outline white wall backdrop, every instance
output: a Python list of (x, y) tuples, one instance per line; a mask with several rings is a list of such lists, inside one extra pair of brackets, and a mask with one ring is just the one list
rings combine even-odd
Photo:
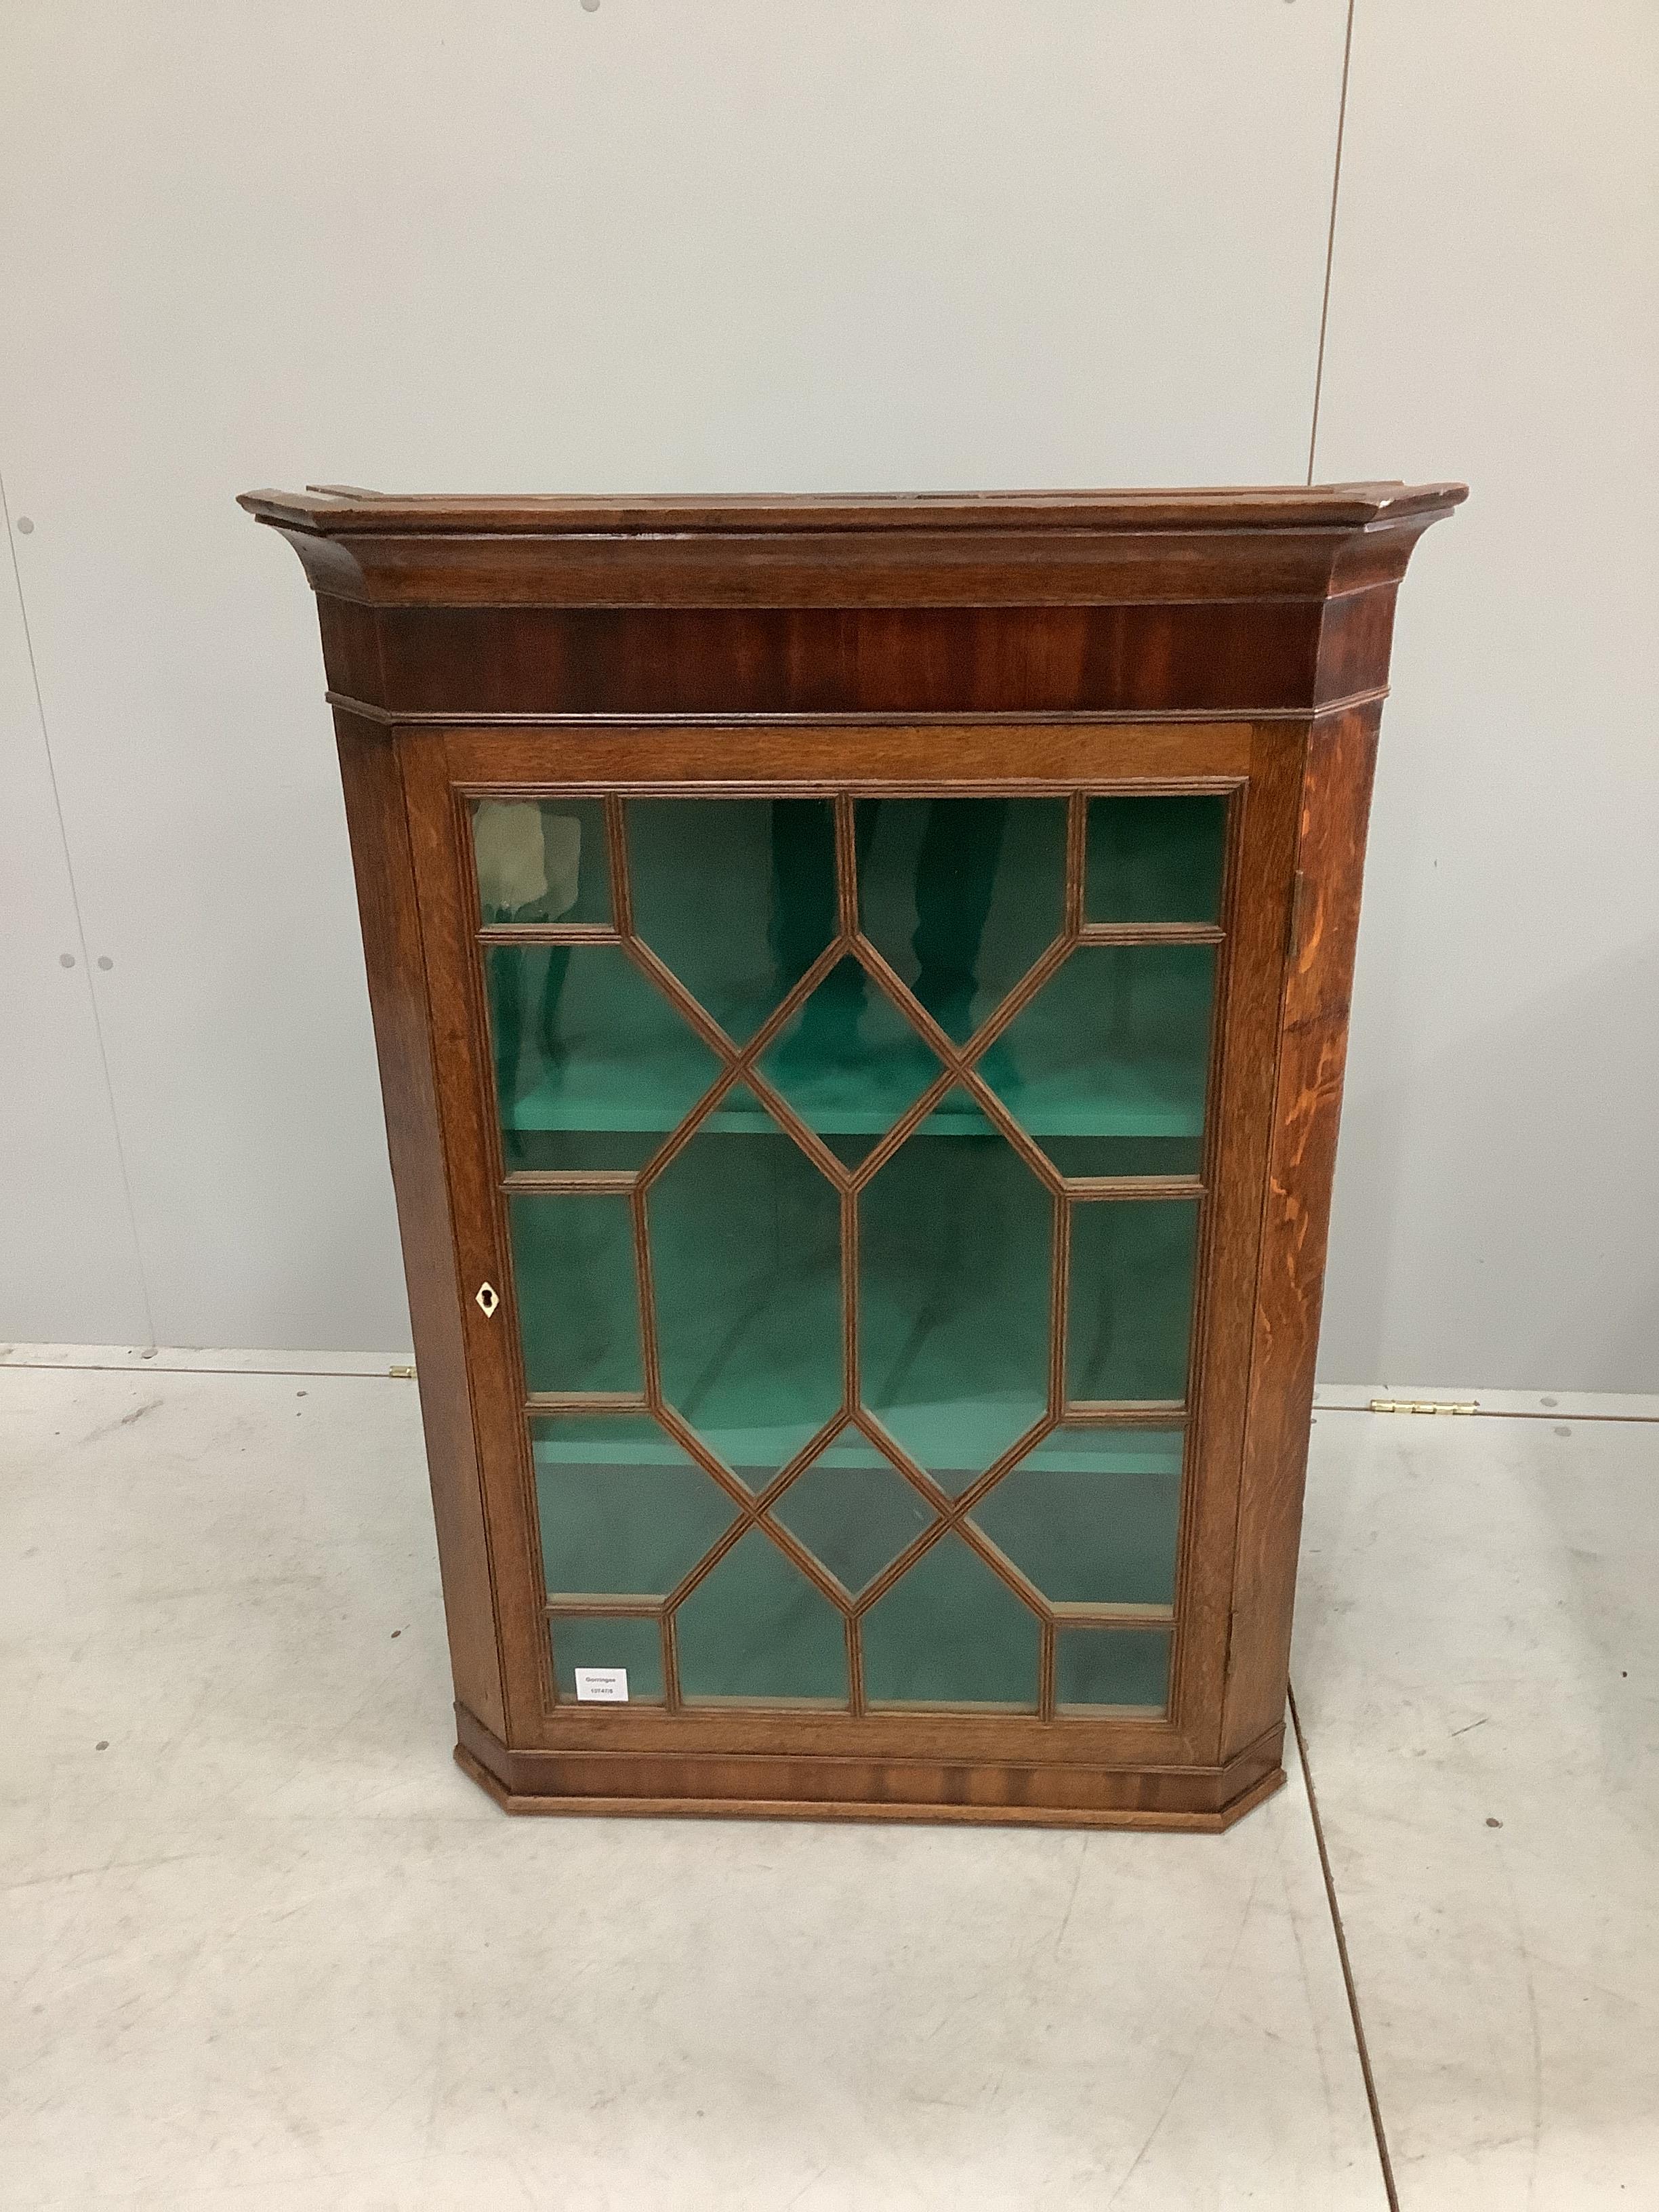
[(1454, 522), (1425, 536), (1404, 586), (1373, 820), (1323, 1346), (1327, 1375), (1652, 1391), (1659, 1389), (1659, 726), (1651, 666), (1659, 614), (1659, 11), (1651, 0), (1357, 0), (1316, 470), (1322, 475), (1463, 476), (1474, 489)]
[[(0, 1330), (29, 1339), (393, 1350), (408, 1341), (347, 855), (311, 600), (292, 556), (231, 503), (248, 485), (334, 479), (423, 489), (896, 489), (1004, 484), (1302, 481), (1309, 465), (1348, 5), (1333, 0), (15, 0), (0, 20), (0, 456), (15, 574), (0, 564), (3, 1097), (0, 1103)], [(1527, 0), (1357, 0), (1316, 473), (1468, 476), (1471, 506), (1424, 541), (1405, 589), (1373, 848), (1324, 1365), (1330, 1376), (1659, 1389), (1654, 1259), (1656, 748), (1637, 673), (1652, 586), (1656, 19), (1645, 0), (1601, 0), (1559, 16)]]

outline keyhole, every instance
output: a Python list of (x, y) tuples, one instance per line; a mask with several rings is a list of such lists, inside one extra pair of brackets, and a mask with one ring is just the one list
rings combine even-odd
[(487, 1319), (493, 1316), (500, 1304), (499, 1296), (492, 1285), (487, 1280), (480, 1287), (476, 1295), (476, 1302)]

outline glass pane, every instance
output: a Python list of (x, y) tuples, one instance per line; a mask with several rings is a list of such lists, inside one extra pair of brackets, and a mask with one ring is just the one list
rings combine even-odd
[(1040, 1637), (1037, 1617), (954, 1532), (941, 1538), (876, 1602), (861, 1623), (866, 1696), (868, 1703), (988, 1704), (1035, 1711), (1038, 1696)]
[(549, 1625), (558, 1697), (562, 1701), (576, 1700), (575, 1668), (625, 1668), (629, 1703), (659, 1704), (664, 1700), (660, 1625), (654, 1617), (555, 1615)]
[(1062, 1628), (1056, 1638), (1056, 1704), (1061, 1712), (1125, 1707), (1163, 1711), (1167, 1703), (1170, 1638), (1169, 1631)]
[(863, 1401), (904, 1449), (954, 1495), (1039, 1419), (1048, 1402), (1053, 1199), (1003, 1137), (992, 1133), (942, 1141), (918, 1135), (907, 1140), (860, 1195), (860, 1349)]
[(626, 809), (634, 927), (639, 934), (735, 1041), (745, 1042), (836, 934), (836, 879), (833, 810), (827, 800), (630, 799)]
[(508, 1201), (516, 1303), (527, 1386), (532, 1392), (641, 1391), (643, 1384), (638, 1322), (637, 1279), (629, 1200), (624, 1195), (514, 1196)]
[(676, 1614), (681, 1692), (687, 1703), (735, 1698), (824, 1702), (844, 1707), (848, 1700), (844, 1618), (769, 1538), (757, 1528), (743, 1537), (682, 1604)]
[(1183, 1437), (1181, 1432), (1073, 1427), (1052, 1431), (974, 1510), (975, 1522), (1048, 1598), (1060, 1603), (1164, 1604), (1173, 1603)]
[(927, 1526), (935, 1516), (917, 1491), (861, 1434), (840, 1437), (796, 1479), (772, 1509), (775, 1516), (853, 1595), (859, 1592)]
[(482, 922), (487, 925), (563, 922), (609, 925), (612, 918), (605, 811), (599, 800), (559, 799), (538, 802), (483, 800), (474, 806), (473, 830)]
[(548, 1591), (555, 1595), (668, 1595), (730, 1525), (736, 1510), (719, 1485), (654, 1422), (642, 1416), (544, 1417), (531, 1423), (540, 1533)]
[(761, 1484), (807, 1443), (844, 1403), (839, 1195), (792, 1139), (784, 1134), (746, 1089), (738, 1089), (649, 1185), (647, 1202), (661, 1378), (665, 1397), (724, 1462), (753, 1486)]
[(1197, 1200), (1097, 1200), (1072, 1206), (1066, 1389), (1073, 1400), (1184, 1400), (1186, 1390), (1198, 1209)]
[[(663, 1398), (743, 1481), (758, 1489), (846, 1413), (841, 1193), (739, 1083), (658, 1171), (664, 1142), (720, 1079), (723, 1063), (622, 945), (489, 946), (483, 957), (508, 1167), (641, 1172)], [(857, 1325), (861, 1401), (905, 1453), (957, 1495), (1050, 1413), (1054, 1196), (963, 1087), (954, 1085), (858, 1196)], [(1068, 1176), (1195, 1172), (1203, 1138), (1217, 952), (1212, 946), (1079, 946), (975, 1063), (980, 1073)], [(747, 1043), (839, 933), (834, 808), (823, 799), (629, 799), (629, 925), (734, 1040)], [(1066, 806), (1061, 799), (862, 799), (854, 809), (860, 928), (950, 1036), (967, 1041), (1055, 941), (1063, 926)], [(687, 1700), (847, 1703), (846, 1620), (776, 1540), (783, 1527), (855, 1594), (932, 1525), (931, 1508), (875, 1444), (848, 1428), (815, 1460), (695, 1588), (676, 1620)], [(547, 1587), (582, 1603), (665, 1598), (732, 1528), (733, 1504), (657, 1420), (599, 1413), (534, 1417), (531, 1426)], [(1056, 1606), (1171, 1603), (1181, 1487), (1181, 1433), (1069, 1425), (1042, 1438), (975, 1511), (975, 1523)], [(1073, 1399), (1181, 1401), (1185, 1395), (1198, 1209), (1195, 1201), (1073, 1201), (1065, 1387)], [(509, 1199), (515, 1302), (532, 1393), (645, 1392), (632, 1201), (620, 1194), (524, 1194)], [(957, 1533), (946, 1532), (860, 1624), (872, 1702), (1036, 1710), (1038, 1619)], [(843, 1163), (855, 1165), (940, 1075), (942, 1063), (860, 963), (844, 957), (762, 1055), (767, 1077)], [(1218, 913), (1226, 804), (1208, 797), (1090, 801), (1087, 912), (1094, 920), (1208, 921)], [(603, 805), (586, 801), (482, 802), (473, 817), (483, 914), (489, 922), (613, 922)], [(1157, 1708), (1165, 1695), (1167, 1634), (1066, 1626), (1058, 1632), (1062, 1704)], [(550, 1634), (562, 1696), (576, 1664), (628, 1668), (634, 1701), (661, 1700), (660, 1624), (652, 1618), (556, 1614)]]
[(1205, 1108), (1215, 963), (1214, 946), (1079, 946), (978, 1062), (981, 1073), (1028, 1132), (1044, 1144), (1063, 1139), (1066, 1173), (1112, 1174), (1115, 1146), (1122, 1139), (1185, 1140), (1179, 1157), (1195, 1164)]
[(855, 813), (860, 895), (860, 927), (954, 1042), (963, 1042), (1059, 934), (1063, 922), (1066, 810), (1062, 799), (942, 799), (861, 800)]
[(506, 1164), (511, 1168), (637, 1167), (713, 1084), (721, 1064), (673, 1006), (618, 945), (495, 945), (486, 948), (485, 961)]
[(1202, 1166), (1203, 1139), (1198, 1134), (1184, 1137), (1063, 1136), (1048, 1133), (1039, 1139), (1043, 1151), (1060, 1174), (1068, 1177), (1199, 1176)]
[(1085, 915), (1089, 921), (1213, 922), (1218, 920), (1227, 802), (1219, 795), (1096, 797), (1088, 803)]
[(665, 1139), (660, 1133), (599, 1130), (527, 1130), (507, 1128), (503, 1129), (503, 1163), (509, 1172), (637, 1171), (660, 1149)]
[(849, 958), (840, 963), (811, 995), (759, 1062), (762, 1071), (806, 1123), (823, 1138), (838, 1158), (854, 1166), (942, 1072), (942, 1063), (884, 991), (872, 982), (858, 963)]

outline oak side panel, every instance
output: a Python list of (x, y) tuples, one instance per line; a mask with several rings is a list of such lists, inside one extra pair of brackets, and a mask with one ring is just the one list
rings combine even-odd
[(1244, 1478), (1233, 1564), (1234, 1613), (1221, 1755), (1252, 1741), (1283, 1714), (1325, 1262), (1364, 852), (1381, 706), (1375, 703), (1315, 721), (1310, 727), (1297, 860), (1302, 884), (1294, 908), (1279, 1032), (1274, 1133), (1264, 1217), (1245, 1437)]
[[(441, 732), (416, 727), (398, 736), (410, 852), (420, 909), (438, 1115), (447, 1163), (455, 1268), (461, 1286), (459, 1312), (471, 1384), (473, 1437), (494, 1572), (496, 1634), (508, 1720), (507, 1741), (532, 1741), (550, 1692), (550, 1647), (543, 1610), (546, 1582), (535, 1534), (534, 1481), (524, 1407), (526, 1389), (506, 1205), (501, 1192), (493, 1062), (482, 969), (474, 938), (477, 914), (470, 853), (469, 811), (456, 793), (447, 742)], [(500, 1304), (487, 1316), (476, 1301), (484, 1282), (495, 1288)]]
[(485, 1518), (477, 1458), (428, 1011), (428, 988), (400, 772), (393, 738), (386, 728), (337, 710), (335, 720), (409, 1299), (449, 1643), (457, 1696), (493, 1729), (506, 1733), (506, 1711)]
[(1171, 1712), (1187, 1737), (1215, 1758), (1220, 1737), (1232, 1609), (1232, 1553), (1239, 1509), (1265, 1184), (1272, 1142), (1275, 1066), (1288, 909), (1299, 822), (1306, 725), (1273, 722), (1256, 726), (1247, 781), (1233, 799), (1240, 818), (1229, 864), (1224, 908), (1227, 938), (1218, 982), (1224, 1016), (1213, 1094), (1206, 1110), (1210, 1142), (1194, 1337), (1193, 1445), (1183, 1504)]

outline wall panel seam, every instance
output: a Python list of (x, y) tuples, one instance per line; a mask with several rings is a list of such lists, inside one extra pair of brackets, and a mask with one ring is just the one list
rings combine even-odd
[(144, 1322), (146, 1348), (155, 1348), (158, 1342), (149, 1287), (97, 993), (94, 981), (77, 880), (41, 686), (26, 593), (3, 477), (0, 475), (0, 526), (4, 528), (43, 753), (75, 924), (78, 952), (96, 1046)]
[(1324, 271), (1314, 385), (1306, 483), (1314, 485), (1317, 440), (1331, 292), (1356, 0), (1347, 0), (1347, 6)]

